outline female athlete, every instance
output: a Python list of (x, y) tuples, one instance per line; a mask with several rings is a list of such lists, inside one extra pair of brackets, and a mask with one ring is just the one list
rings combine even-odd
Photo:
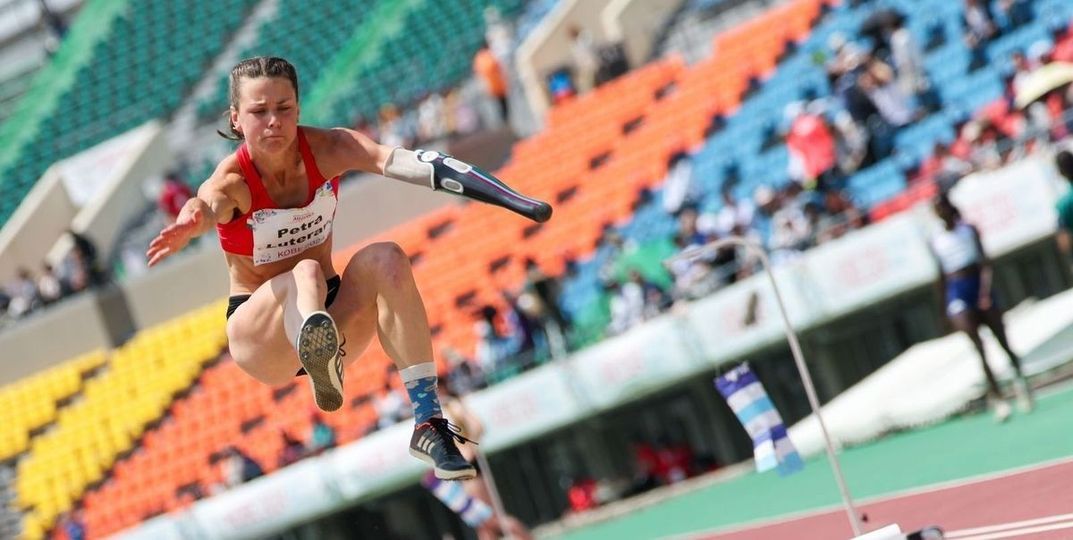
[(318, 408), (330, 412), (343, 404), (344, 341), (352, 351), (345, 362), (354, 362), (375, 335), (397, 366), (408, 391), (416, 422), (409, 453), (433, 466), (438, 478), (455, 480), (475, 477), (474, 468), (463, 458), (454, 442), (462, 440), (443, 417), (437, 395), (437, 379), (426, 312), (415, 283), (407, 256), (396, 243), (372, 243), (355, 254), (340, 273), (331, 265), (332, 229), (341, 174), (351, 171), (369, 172), (498, 205), (539, 222), (549, 219), (550, 205), (519, 195), (494, 177), (470, 165), (434, 151), (413, 151), (381, 145), (354, 131), (342, 128), (322, 129), (299, 125), (298, 78), (294, 67), (282, 58), (259, 57), (241, 61), (230, 73), (230, 131), (242, 143), (234, 154), (224, 158), (175, 220), (151, 242), (147, 254), (150, 267), (182, 249), (192, 239), (216, 227), (231, 277), (227, 329), (230, 354), (245, 372), (267, 385), (281, 385), (297, 375), (308, 374)]
[(1019, 408), (1026, 413), (1034, 407), (1030, 388), (1023, 374), (1019, 357), (1009, 345), (1002, 318), (1002, 310), (995, 304), (992, 286), (993, 274), (990, 262), (984, 251), (977, 228), (963, 221), (959, 210), (944, 193), (934, 201), (934, 211), (944, 227), (931, 238), (931, 248), (941, 267), (940, 285), (944, 290), (946, 315), (956, 330), (964, 332), (971, 340), (980, 358), (988, 386), (988, 398), (996, 420), (1002, 422), (1010, 416), (1010, 407), (1003, 398), (999, 385), (987, 361), (983, 342), (979, 334), (979, 326), (987, 325), (1003, 350), (1007, 353), (1016, 373), (1014, 387)]

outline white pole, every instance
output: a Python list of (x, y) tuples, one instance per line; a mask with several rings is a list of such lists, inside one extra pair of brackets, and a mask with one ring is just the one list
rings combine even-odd
[(487, 490), (500, 527), (500, 536), (508, 540), (513, 538), (506, 524), (506, 513), (500, 497), (497, 490), (493, 474), (483, 452), (475, 450), (475, 455), (481, 470), (479, 480), (483, 482)]
[[(703, 251), (716, 251), (730, 244), (740, 245), (754, 252), (759, 256), (774, 292), (792, 354), (804, 386), (812, 410), (818, 421), (824, 440), (828, 459), (832, 467), (854, 535), (859, 536), (863, 533), (858, 514), (847, 486), (829, 434), (822, 416), (816, 392), (796, 334), (791, 324), (779, 289), (773, 274), (769, 260), (764, 250), (756, 243), (739, 236), (730, 236), (715, 241), (705, 246)], [(681, 257), (686, 258), (694, 258), (700, 253), (691, 253)]]

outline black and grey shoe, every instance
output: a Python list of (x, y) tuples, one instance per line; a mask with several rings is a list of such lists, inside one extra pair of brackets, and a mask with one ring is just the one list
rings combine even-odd
[(327, 312), (319, 311), (311, 314), (304, 320), (297, 337), (296, 348), (300, 362), (310, 379), (318, 409), (329, 412), (339, 409), (343, 402), (343, 364), (341, 358), (342, 354), (339, 333), (332, 317)]
[(462, 455), (456, 445), (456, 441), (460, 443), (473, 442), (460, 434), (458, 427), (451, 424), (444, 418), (434, 417), (416, 426), (410, 444), (409, 450), (411, 455), (433, 466), (436, 477), (445, 480), (468, 480), (476, 477), (476, 470)]

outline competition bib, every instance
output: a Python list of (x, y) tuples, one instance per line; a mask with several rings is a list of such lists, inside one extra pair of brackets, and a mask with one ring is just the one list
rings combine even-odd
[(294, 256), (323, 243), (331, 233), (333, 219), (337, 201), (332, 190), (331, 181), (317, 189), (312, 202), (305, 207), (290, 209), (263, 209), (255, 211), (248, 220), (253, 233), (253, 250), (252, 257), (255, 265), (267, 264)]

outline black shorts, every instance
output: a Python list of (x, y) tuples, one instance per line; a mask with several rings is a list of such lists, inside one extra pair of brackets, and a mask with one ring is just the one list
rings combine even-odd
[[(326, 308), (331, 306), (338, 293), (341, 283), (341, 279), (338, 275), (326, 280), (327, 292), (325, 303)], [(249, 299), (253, 295), (247, 294), (235, 295), (229, 297), (226, 313), (226, 318), (229, 319), (238, 308)], [(304, 368), (300, 368), (295, 376), (307, 375)]]
[[(339, 290), (342, 279), (338, 275), (326, 280), (327, 292), (325, 303), (326, 308), (331, 306)], [(238, 308), (247, 301), (253, 295), (249, 294), (244, 294), (240, 295), (234, 295), (229, 297), (226, 313), (226, 318), (229, 319)]]

